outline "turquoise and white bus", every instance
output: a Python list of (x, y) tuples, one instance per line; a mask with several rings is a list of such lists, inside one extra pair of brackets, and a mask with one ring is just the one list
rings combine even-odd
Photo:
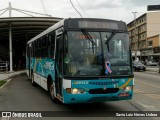
[(78, 103), (88, 103), (97, 102), (112, 101), (127, 100), (131, 99), (133, 95), (134, 77), (132, 69), (132, 65), (131, 52), (129, 44), (129, 36), (125, 22), (105, 19), (78, 18), (70, 18), (68, 19), (64, 19), (49, 28), (32, 39), (28, 41), (27, 45), (26, 60), (26, 67), (28, 76), (32, 79), (32, 85), (38, 84), (50, 93), (52, 101), (60, 101), (67, 104)]

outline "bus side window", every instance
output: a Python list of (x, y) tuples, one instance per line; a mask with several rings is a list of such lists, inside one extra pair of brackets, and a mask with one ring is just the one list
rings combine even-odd
[(37, 57), (39, 57), (39, 38), (37, 41)]
[(33, 53), (33, 57), (35, 57), (35, 42), (32, 43)]
[(50, 54), (51, 50), (51, 36), (49, 34), (48, 39), (48, 55), (49, 59), (51, 56)]
[(31, 43), (31, 57), (33, 57), (33, 43)]
[(42, 42), (41, 45), (42, 43), (41, 51), (41, 55), (43, 58), (47, 55), (45, 53), (46, 43), (46, 36), (43, 36), (42, 38)]
[(38, 44), (37, 53), (37, 57), (40, 57), (40, 43), (41, 39), (42, 38), (38, 39), (37, 44)]
[(39, 41), (39, 53), (38, 57), (42, 57), (42, 39), (43, 41), (42, 36)]
[(37, 57), (37, 47), (38, 49), (37, 44), (37, 39), (35, 42), (35, 57)]
[(53, 59), (54, 55), (55, 51), (54, 53), (55, 49), (55, 32), (52, 32), (49, 36), (50, 47), (49, 45), (48, 49), (48, 53), (49, 57), (52, 57)]

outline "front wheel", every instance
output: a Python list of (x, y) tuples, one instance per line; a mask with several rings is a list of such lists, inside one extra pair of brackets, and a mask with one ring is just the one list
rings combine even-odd
[(55, 97), (54, 92), (54, 86), (52, 81), (49, 86), (49, 93), (52, 101), (54, 102), (58, 102), (58, 99)]

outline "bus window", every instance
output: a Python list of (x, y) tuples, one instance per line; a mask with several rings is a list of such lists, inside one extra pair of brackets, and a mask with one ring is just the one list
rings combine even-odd
[(48, 40), (48, 46), (49, 44), (48, 51), (48, 56), (53, 58), (55, 53), (54, 54), (55, 46), (55, 35), (53, 31), (50, 35), (49, 33)]
[[(68, 42), (67, 44), (68, 48), (65, 59), (65, 67), (66, 71), (65, 74), (71, 76), (89, 76), (94, 74), (95, 75), (101, 75), (102, 73), (102, 64), (101, 66), (98, 62), (97, 55), (98, 57), (98, 51), (101, 53), (102, 48), (101, 47), (100, 34), (97, 32), (68, 32)], [(69, 59), (68, 61), (67, 63), (67, 59)]]
[[(113, 72), (109, 75), (116, 75), (131, 74), (130, 59), (129, 54), (130, 56), (129, 51), (129, 46), (127, 46), (125, 45), (130, 43), (126, 43), (130, 40), (127, 38), (129, 38), (127, 33), (114, 33), (116, 34), (111, 33), (111, 34), (107, 39), (106, 37), (108, 33), (106, 32), (102, 32), (103, 43), (104, 55), (104, 59), (110, 62), (112, 71)], [(110, 37), (111, 36), (113, 37)], [(110, 38), (112, 39), (109, 39)]]

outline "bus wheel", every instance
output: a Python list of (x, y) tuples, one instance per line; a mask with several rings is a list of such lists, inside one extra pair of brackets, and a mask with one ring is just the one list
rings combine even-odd
[(52, 101), (57, 103), (59, 101), (55, 98), (54, 93), (54, 87), (53, 82), (50, 82), (49, 90), (50, 96)]
[(32, 82), (32, 86), (36, 86), (36, 83), (34, 81), (34, 74), (32, 72), (32, 80), (31, 78)]
[(50, 91), (50, 96), (53, 102), (55, 98), (54, 93), (54, 86), (52, 81), (50, 84), (49, 90), (50, 88), (49, 93)]

